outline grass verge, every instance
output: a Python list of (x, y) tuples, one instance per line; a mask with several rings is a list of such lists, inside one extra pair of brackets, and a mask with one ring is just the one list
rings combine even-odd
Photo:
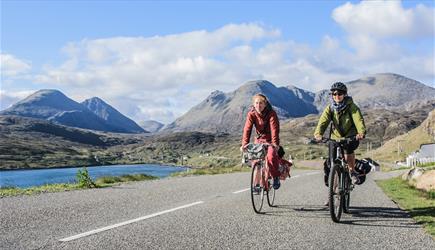
[[(9, 196), (28, 195), (43, 193), (52, 192), (58, 192), (74, 190), (83, 189), (89, 189), (76, 183), (72, 183), (68, 184), (64, 183), (62, 184), (48, 184), (40, 186), (27, 188), (8, 187), (4, 187), (0, 188), (0, 198)], [(158, 179), (158, 177), (142, 174), (137, 174), (133, 175), (113, 176), (104, 176), (96, 179), (95, 183), (97, 188), (101, 188), (113, 186), (120, 183), (126, 182), (147, 180)]]
[(416, 220), (418, 224), (422, 224), (425, 229), (435, 239), (435, 191), (426, 192), (418, 190), (408, 185), (406, 181), (402, 180), (400, 176), (392, 179), (376, 181), (378, 184), (391, 199), (398, 204), (400, 208), (404, 209), (409, 212), (412, 217)]
[(173, 174), (169, 175), (173, 177), (178, 176), (184, 176), (205, 175), (223, 174), (227, 173), (246, 172), (252, 171), (251, 170), (251, 168), (247, 166), (242, 166), (244, 167), (238, 166), (234, 166), (236, 167), (226, 167), (212, 168), (208, 168), (188, 169), (187, 171), (171, 173)]

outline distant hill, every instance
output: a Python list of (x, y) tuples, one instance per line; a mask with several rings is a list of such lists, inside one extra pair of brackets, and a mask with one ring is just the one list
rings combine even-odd
[[(127, 145), (140, 143), (147, 134), (124, 134), (100, 132), (55, 124), (46, 120), (34, 118), (8, 115), (0, 115), (0, 169), (29, 168), (35, 167), (42, 168), (68, 166), (83, 166), (120, 163), (115, 161), (121, 158), (123, 148)], [(119, 149), (110, 150), (120, 145)]]
[(388, 141), (381, 147), (373, 151), (372, 155), (374, 159), (378, 160), (391, 162), (399, 160), (401, 161), (405, 160), (406, 156), (415, 151), (419, 148), (421, 144), (430, 143), (435, 143), (435, 109), (429, 113), (427, 119), (422, 122), (421, 125), (405, 134), (398, 136)]
[(105, 103), (100, 99), (90, 99), (85, 101), (83, 105), (74, 101), (66, 96), (61, 92), (57, 90), (47, 89), (38, 91), (26, 98), (18, 102), (9, 108), (0, 112), (0, 115), (11, 115), (43, 119), (56, 123), (68, 126), (96, 130), (109, 132), (132, 133), (139, 133), (146, 132), (131, 120), (124, 116), (109, 105)]
[[(349, 95), (353, 97), (354, 101), (363, 109), (382, 108), (392, 109), (418, 101), (435, 100), (435, 89), (417, 81), (398, 74), (386, 73), (382, 73), (380, 74), (376, 74), (344, 83), (347, 85)], [(314, 103), (319, 110), (323, 110), (323, 109), (329, 101), (329, 89), (317, 92)]]
[(252, 104), (252, 96), (258, 93), (263, 93), (268, 97), (273, 107), (276, 111), (280, 119), (286, 119), (292, 117), (299, 117), (318, 112), (312, 103), (314, 99), (314, 93), (309, 92), (292, 86), (279, 88), (267, 81), (251, 81), (246, 83), (236, 90), (230, 93), (226, 93), (219, 91), (214, 91), (203, 101), (194, 107), (174, 122), (166, 126), (163, 130), (167, 132), (188, 131), (237, 133), (241, 132), (244, 120), (249, 109)]
[(130, 133), (140, 133), (147, 132), (132, 120), (128, 118), (115, 109), (104, 101), (97, 97), (92, 98), (88, 99), (81, 103), (96, 115), (105, 121), (105, 123), (114, 128), (117, 128), (118, 131)]
[(157, 132), (165, 125), (161, 123), (153, 120), (148, 120), (146, 121), (140, 122), (139, 124), (143, 129), (152, 133)]

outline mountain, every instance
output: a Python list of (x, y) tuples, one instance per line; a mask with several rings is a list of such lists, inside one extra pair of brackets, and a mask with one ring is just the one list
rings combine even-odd
[[(235, 91), (228, 93), (224, 93), (220, 91), (213, 91), (206, 99), (170, 124), (163, 128), (162, 131), (170, 132), (181, 131), (218, 132), (235, 133), (241, 133), (245, 118), (252, 101), (252, 96), (258, 93), (263, 93), (268, 97), (273, 107), (281, 120), (300, 117), (321, 112), (330, 101), (329, 89), (313, 93), (293, 86), (277, 87), (268, 81), (260, 80), (247, 82)], [(387, 109), (399, 112), (403, 110), (416, 110), (416, 107), (427, 105), (435, 99), (435, 89), (419, 82), (398, 74), (386, 73), (381, 73), (346, 82), (349, 92), (362, 111), (372, 109)]]
[[(344, 83), (348, 86), (348, 92), (361, 109), (382, 108), (396, 108), (400, 106), (408, 105), (417, 101), (425, 101), (435, 99), (435, 89), (417, 81), (398, 74), (388, 73), (380, 73)], [(314, 103), (320, 112), (329, 102), (329, 89), (317, 92)]]
[(167, 132), (192, 131), (209, 132), (240, 133), (242, 129), (246, 115), (252, 103), (252, 96), (258, 93), (262, 93), (267, 96), (280, 119), (286, 119), (292, 117), (300, 117), (308, 114), (317, 113), (316, 107), (312, 104), (314, 100), (314, 93), (303, 90), (293, 86), (283, 87), (277, 87), (268, 81), (260, 80), (247, 82), (235, 91), (228, 93), (217, 91), (212, 92), (206, 99), (170, 124), (166, 126), (163, 130)]
[(57, 90), (49, 89), (44, 89), (38, 91), (24, 99), (18, 102), (9, 108), (0, 112), (1, 115), (13, 115), (36, 118), (45, 119), (55, 115), (60, 112), (76, 110), (80, 111), (87, 112), (86, 108), (66, 96), (61, 92)]
[[(121, 114), (110, 106), (106, 104), (110, 108), (101, 108), (101, 113), (107, 114), (106, 118), (98, 116), (98, 109), (94, 108), (92, 100), (86, 103), (95, 110), (90, 110), (87, 106), (76, 102), (66, 96), (61, 92), (57, 90), (47, 89), (38, 91), (26, 98), (18, 102), (9, 108), (0, 112), (0, 115), (11, 115), (35, 118), (47, 120), (55, 123), (73, 127), (110, 132), (132, 133), (145, 132), (137, 125), (134, 128), (135, 123)], [(102, 107), (105, 105), (101, 104), (97, 107)], [(115, 118), (113, 122), (112, 117)], [(121, 123), (116, 124), (117, 121)]]
[(148, 120), (139, 123), (140, 126), (147, 131), (154, 133), (155, 132), (157, 132), (165, 125), (161, 123), (153, 120)]
[(133, 121), (122, 114), (104, 101), (97, 97), (93, 97), (82, 102), (81, 104), (91, 111), (96, 115), (105, 121), (106, 124), (114, 128), (117, 128), (117, 130), (129, 133), (140, 133), (147, 132)]

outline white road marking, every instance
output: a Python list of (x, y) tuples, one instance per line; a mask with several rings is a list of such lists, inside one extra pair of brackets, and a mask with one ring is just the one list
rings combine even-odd
[[(306, 176), (311, 175), (318, 174), (321, 172), (310, 172), (312, 173), (308, 173), (300, 175), (291, 176), (290, 180), (291, 179), (296, 178), (303, 176)], [(245, 188), (247, 189), (244, 189), (232, 192), (234, 194), (236, 194), (248, 191), (251, 189), (249, 188)]]
[(137, 222), (143, 220), (158, 216), (163, 214), (172, 212), (181, 209), (186, 208), (204, 203), (203, 201), (200, 201), (196, 202), (178, 207), (163, 211), (152, 214), (134, 219), (123, 222), (108, 226), (97, 229), (83, 233), (69, 237), (61, 239), (58, 240), (62, 242), (67, 242), (94, 234), (112, 229), (118, 227)]
[(243, 189), (238, 191), (233, 192), (233, 194), (235, 194), (243, 192), (250, 190), (250, 188), (245, 188), (247, 189)]
[(313, 172), (305, 174), (306, 175), (313, 175), (321, 173), (319, 172)]

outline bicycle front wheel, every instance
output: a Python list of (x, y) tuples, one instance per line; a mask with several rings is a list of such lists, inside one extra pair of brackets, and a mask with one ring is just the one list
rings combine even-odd
[(343, 174), (345, 189), (344, 188), (343, 205), (343, 212), (346, 213), (350, 213), (349, 209), (350, 205), (350, 189), (351, 181), (348, 174), (346, 173)]
[(262, 180), (263, 176), (262, 175), (262, 169), (260, 164), (256, 164), (254, 165), (256, 166), (252, 167), (251, 182), (251, 186), (250, 184), (251, 190), (251, 199), (254, 211), (259, 214), (261, 210), (263, 205), (264, 195), (264, 185), (261, 180)]
[(331, 168), (329, 176), (328, 185), (329, 183), (329, 208), (331, 217), (334, 222), (339, 222), (342, 214), (343, 198), (342, 190), (343, 190), (341, 181), (342, 175), (340, 169), (340, 165), (334, 164)]
[(272, 207), (274, 206), (275, 194), (276, 190), (273, 187), (272, 182), (271, 184), (271, 179), (269, 179), (268, 182), (267, 200), (269, 206)]

